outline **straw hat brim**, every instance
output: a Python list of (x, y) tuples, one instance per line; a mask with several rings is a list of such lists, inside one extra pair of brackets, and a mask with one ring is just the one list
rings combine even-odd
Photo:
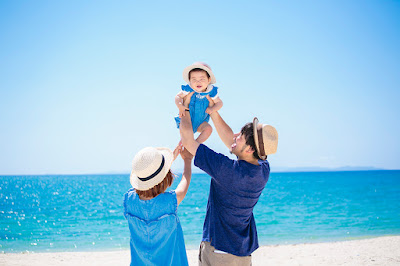
[(141, 181), (136, 174), (131, 171), (130, 178), (130, 182), (133, 188), (144, 191), (149, 189), (157, 185), (162, 182), (168, 172), (169, 171), (174, 159), (173, 157), (173, 153), (170, 149), (166, 148), (156, 148), (164, 157), (165, 161), (164, 165), (160, 172), (155, 176), (149, 180), (147, 181)]
[[(253, 127), (254, 139), (258, 155), (263, 160), (265, 160), (267, 156), (268, 155), (276, 153), (277, 149), (278, 141), (278, 134), (276, 130), (273, 126), (264, 124), (259, 124), (259, 120), (255, 117), (253, 120)], [(259, 144), (258, 129), (261, 129), (263, 139), (265, 156), (260, 156), (260, 149)]]
[(211, 69), (201, 64), (194, 64), (187, 67), (183, 70), (183, 78), (185, 81), (185, 82), (189, 84), (190, 83), (189, 78), (189, 72), (194, 69), (197, 68), (199, 68), (206, 71), (210, 75), (211, 81), (210, 83), (212, 84), (216, 83), (216, 79)]
[(253, 132), (255, 144), (257, 151), (258, 155), (260, 154), (259, 141), (257, 130), (258, 129), (259, 121), (257, 117), (254, 117), (253, 122)]

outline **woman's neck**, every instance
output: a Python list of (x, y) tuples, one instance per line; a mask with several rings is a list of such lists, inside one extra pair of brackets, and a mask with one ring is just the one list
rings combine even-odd
[(149, 200), (153, 198), (154, 197), (146, 197), (139, 195), (138, 195), (141, 200)]

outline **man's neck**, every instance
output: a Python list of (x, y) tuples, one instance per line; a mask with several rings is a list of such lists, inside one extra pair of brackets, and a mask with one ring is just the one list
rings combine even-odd
[(239, 157), (238, 155), (238, 160), (243, 160), (251, 164), (255, 165), (259, 165), (258, 161), (259, 160), (253, 157), (254, 156), (248, 157)]

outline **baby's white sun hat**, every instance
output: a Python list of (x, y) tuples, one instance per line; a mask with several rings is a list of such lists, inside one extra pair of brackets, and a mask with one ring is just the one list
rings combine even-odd
[(212, 84), (216, 83), (216, 79), (210, 67), (210, 66), (205, 63), (201, 62), (196, 62), (191, 65), (187, 67), (183, 70), (183, 78), (185, 81), (185, 82), (189, 84), (190, 83), (189, 78), (189, 72), (194, 69), (198, 68), (204, 70), (210, 75), (211, 81), (210, 83)]

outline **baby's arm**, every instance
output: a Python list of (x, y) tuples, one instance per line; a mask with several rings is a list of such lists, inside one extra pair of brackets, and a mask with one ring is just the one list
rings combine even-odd
[(183, 99), (185, 96), (186, 95), (182, 92), (179, 92), (175, 97), (175, 103), (177, 106), (179, 110), (179, 116), (180, 118), (185, 115), (185, 110), (188, 110), (188, 108), (183, 105)]
[[(223, 103), (219, 96), (214, 97), (212, 100), (214, 104), (211, 104), (211, 100), (209, 106), (206, 110), (207, 115), (208, 114), (212, 114), (212, 113), (217, 111), (221, 109), (223, 105)], [(210, 101), (210, 97), (206, 97), (209, 99)]]

